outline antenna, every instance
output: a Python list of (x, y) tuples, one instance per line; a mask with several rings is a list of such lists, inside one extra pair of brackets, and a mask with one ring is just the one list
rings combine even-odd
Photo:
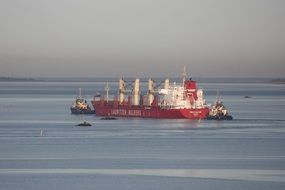
[(216, 102), (219, 103), (220, 101), (220, 95), (218, 90), (217, 93)]
[(82, 98), (81, 88), (79, 88), (79, 98)]

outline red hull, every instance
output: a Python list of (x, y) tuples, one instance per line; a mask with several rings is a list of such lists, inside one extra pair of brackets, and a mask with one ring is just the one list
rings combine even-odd
[(204, 119), (208, 116), (209, 110), (209, 108), (193, 109), (168, 109), (162, 108), (158, 106), (136, 106), (120, 105), (116, 105), (112, 102), (106, 103), (107, 102), (102, 103), (102, 101), (92, 101), (93, 106), (96, 111), (96, 115), (101, 116), (105, 116), (126, 117), (131, 117), (152, 118), (161, 118), (174, 119), (178, 118), (199, 119)]

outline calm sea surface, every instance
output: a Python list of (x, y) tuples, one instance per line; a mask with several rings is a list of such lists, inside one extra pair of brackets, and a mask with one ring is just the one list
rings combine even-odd
[[(95, 82), (0, 82), (0, 189), (19, 190), (25, 189), (34, 190), (59, 189), (63, 190), (94, 189), (115, 190), (113, 189), (131, 190), (136, 189), (140, 190), (197, 189), (205, 190), (252, 189), (256, 190), (271, 189), (285, 189), (285, 85), (250, 83), (203, 83), (198, 86), (203, 89), (208, 103), (212, 103), (215, 99), (217, 91), (221, 94), (221, 98), (234, 117), (234, 121), (194, 121), (183, 119), (144, 119), (136, 118), (105, 121), (94, 115), (83, 116), (71, 115), (69, 108), (72, 102), (78, 93), (78, 88), (82, 88), (83, 94), (90, 101), (95, 93), (101, 91), (106, 83)], [(94, 126), (88, 128), (76, 127), (76, 125), (84, 119), (88, 121)], [(111, 83), (111, 93), (117, 93), (117, 83)], [(245, 95), (252, 96), (245, 100)], [(42, 129), (43, 136), (40, 135)]]

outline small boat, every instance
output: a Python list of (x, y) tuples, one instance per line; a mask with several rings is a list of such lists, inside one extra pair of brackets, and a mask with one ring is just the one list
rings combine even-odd
[(88, 105), (86, 100), (81, 94), (81, 88), (79, 88), (79, 95), (75, 100), (71, 106), (70, 109), (72, 114), (95, 114), (95, 110), (92, 110), (89, 105)]
[(245, 98), (251, 98), (251, 97), (247, 95), (245, 96), (243, 97)]
[(79, 126), (86, 127), (93, 126), (91, 124), (86, 121), (84, 121), (84, 122), (77, 125), (75, 126)]
[(109, 117), (102, 117), (101, 120), (117, 120), (117, 118), (116, 117), (112, 117), (108, 116)]
[(207, 120), (232, 120), (233, 118), (229, 113), (229, 112), (223, 104), (223, 102), (219, 100), (219, 97), (217, 100), (211, 108), (209, 113), (207, 117)]

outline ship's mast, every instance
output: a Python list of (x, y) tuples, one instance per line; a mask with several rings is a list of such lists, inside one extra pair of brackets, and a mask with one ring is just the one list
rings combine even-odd
[(119, 81), (119, 103), (122, 104), (124, 100), (125, 90), (126, 92), (125, 83), (125, 82), (123, 78), (120, 78)]
[(163, 103), (164, 101), (164, 106), (166, 106), (168, 102), (167, 99), (168, 94), (169, 92), (168, 93), (169, 89), (169, 84), (170, 82), (168, 78), (166, 80), (165, 78), (164, 84), (164, 88), (166, 92), (167, 93), (164, 93), (163, 97), (164, 95), (164, 100)]
[(108, 103), (109, 97), (109, 92), (110, 88), (109, 87), (109, 83), (107, 82), (105, 87), (106, 95), (106, 99)]
[(150, 78), (148, 81), (148, 89), (147, 96), (148, 106), (151, 106), (153, 101), (154, 101), (154, 92), (155, 94), (154, 87), (154, 81)]
[(184, 87), (185, 82), (187, 77), (186, 66), (184, 66), (182, 76), (182, 86)]
[(133, 105), (134, 105), (138, 106), (139, 104), (139, 98), (140, 94), (139, 96), (140, 93), (139, 80), (140, 79), (136, 78), (134, 83), (133, 94)]

